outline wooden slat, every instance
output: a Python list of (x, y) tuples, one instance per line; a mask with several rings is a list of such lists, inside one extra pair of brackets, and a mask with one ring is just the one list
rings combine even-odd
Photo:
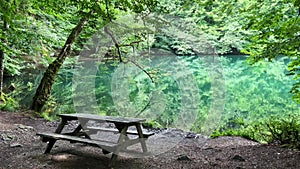
[(126, 124), (139, 123), (147, 121), (145, 120), (147, 119), (139, 118), (122, 117), (112, 116), (102, 116), (94, 114), (85, 114), (78, 113), (74, 114), (63, 114), (57, 115), (64, 119), (72, 120), (83, 119), (90, 120), (94, 120), (98, 121), (114, 123), (128, 123)]
[[(95, 131), (101, 131), (108, 132), (112, 132), (116, 134), (120, 132), (117, 129), (111, 128), (94, 127), (88, 127), (84, 130), (88, 130), (86, 131), (89, 132), (89, 130), (93, 132), (91, 133), (95, 133)], [(156, 133), (151, 132), (143, 131), (143, 136), (146, 138), (155, 134)], [(129, 130), (125, 133), (127, 134), (136, 135), (138, 135), (138, 132), (134, 130)]]
[(48, 138), (58, 140), (64, 140), (77, 142), (81, 143), (85, 143), (90, 145), (95, 146), (102, 148), (111, 148), (117, 146), (117, 144), (115, 143), (110, 142), (101, 140), (94, 140), (80, 137), (76, 136), (65, 135), (63, 134), (52, 133), (40, 132), (41, 133), (37, 133), (37, 135), (42, 137), (44, 138)]

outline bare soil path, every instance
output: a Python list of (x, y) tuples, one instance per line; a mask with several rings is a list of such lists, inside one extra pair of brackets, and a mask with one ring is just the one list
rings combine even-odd
[[(180, 141), (174, 147), (167, 151), (156, 156), (145, 158), (119, 157), (116, 162), (114, 168), (127, 169), (156, 169), (160, 168), (167, 169), (208, 169), (212, 168), (219, 169), (248, 169), (252, 168), (271, 169), (296, 169), (300, 168), (300, 151), (283, 148), (277, 145), (264, 145), (238, 137), (222, 137), (215, 139), (208, 139), (203, 137), (191, 138), (187, 138), (187, 133), (181, 133), (176, 130), (168, 130), (166, 133), (175, 135)], [(6, 112), (0, 112), (0, 168), (7, 169), (11, 168), (16, 169), (97, 169), (106, 169), (108, 166), (110, 155), (103, 155), (101, 149), (80, 144), (73, 144), (63, 141), (58, 141), (50, 154), (43, 154), (46, 144), (42, 142), (39, 137), (35, 135), (37, 131), (54, 131), (59, 122), (49, 122), (43, 119), (34, 117), (27, 112), (20, 112), (16, 113)], [(156, 144), (164, 144), (159, 142)], [(164, 145), (157, 145), (158, 147)]]

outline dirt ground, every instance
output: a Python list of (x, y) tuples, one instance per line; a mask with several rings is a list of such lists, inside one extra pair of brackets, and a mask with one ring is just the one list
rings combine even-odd
[[(278, 145), (267, 145), (261, 144), (238, 137), (222, 137), (215, 139), (209, 139), (195, 134), (190, 137), (190, 133), (186, 133), (175, 130), (166, 130), (153, 136), (153, 140), (157, 139), (161, 136), (168, 139), (172, 137), (179, 141), (168, 149), (147, 158), (136, 158), (129, 156), (119, 156), (115, 163), (113, 168), (128, 169), (156, 169), (160, 168), (167, 169), (208, 169), (212, 168), (233, 169), (246, 169), (250, 168), (273, 169), (296, 169), (300, 168), (300, 151), (283, 148)], [(104, 169), (108, 168), (109, 161), (111, 154), (104, 155), (99, 148), (76, 143), (72, 144), (66, 141), (58, 141), (55, 145), (50, 154), (43, 154), (46, 146), (36, 134), (39, 131), (54, 131), (59, 122), (49, 122), (41, 118), (34, 117), (27, 112), (20, 112), (16, 113), (6, 112), (0, 112), (0, 168), (3, 169), (66, 169)], [(166, 141), (156, 141), (154, 148), (165, 147)]]

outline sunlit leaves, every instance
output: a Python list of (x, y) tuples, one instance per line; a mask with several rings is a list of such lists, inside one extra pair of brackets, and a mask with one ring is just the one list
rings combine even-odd
[[(298, 33), (300, 29), (298, 17), (299, 5), (299, 1), (297, 0), (293, 1), (278, 0), (274, 1), (249, 1), (247, 9), (239, 12), (238, 15), (246, 17), (246, 21), (243, 25), (243, 28), (249, 30), (253, 30), (253, 34), (245, 38), (250, 42), (242, 51), (243, 52), (250, 55), (250, 59), (252, 63), (257, 62), (260, 60), (267, 60), (271, 61), (278, 56), (286, 56), (294, 58), (298, 58), (300, 55), (298, 54), (300, 42)], [(293, 60), (289, 66), (290, 73), (288, 74), (295, 75), (300, 73), (292, 70), (296, 69), (300, 65)], [(294, 98), (298, 97), (299, 86), (296, 83), (290, 92), (294, 94)], [(298, 76), (295, 76), (296, 81)]]
[(293, 0), (293, 5), (296, 7), (300, 7), (300, 0)]

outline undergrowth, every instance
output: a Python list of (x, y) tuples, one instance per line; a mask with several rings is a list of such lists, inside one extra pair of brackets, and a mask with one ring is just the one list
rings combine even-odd
[[(274, 116), (269, 117), (271, 118), (265, 118), (265, 120), (261, 120), (241, 123), (237, 123), (238, 128), (220, 128), (213, 133), (210, 137), (215, 138), (221, 136), (240, 136), (245, 138), (263, 143), (277, 143), (286, 147), (300, 149), (300, 115), (295, 113), (291, 113), (293, 114), (284, 115), (280, 117)], [(232, 123), (235, 121), (229, 121)]]
[(8, 96), (2, 92), (1, 93), (0, 106), (0, 110), (7, 111), (14, 111), (18, 109), (19, 107), (19, 105), (17, 101), (13, 98)]

